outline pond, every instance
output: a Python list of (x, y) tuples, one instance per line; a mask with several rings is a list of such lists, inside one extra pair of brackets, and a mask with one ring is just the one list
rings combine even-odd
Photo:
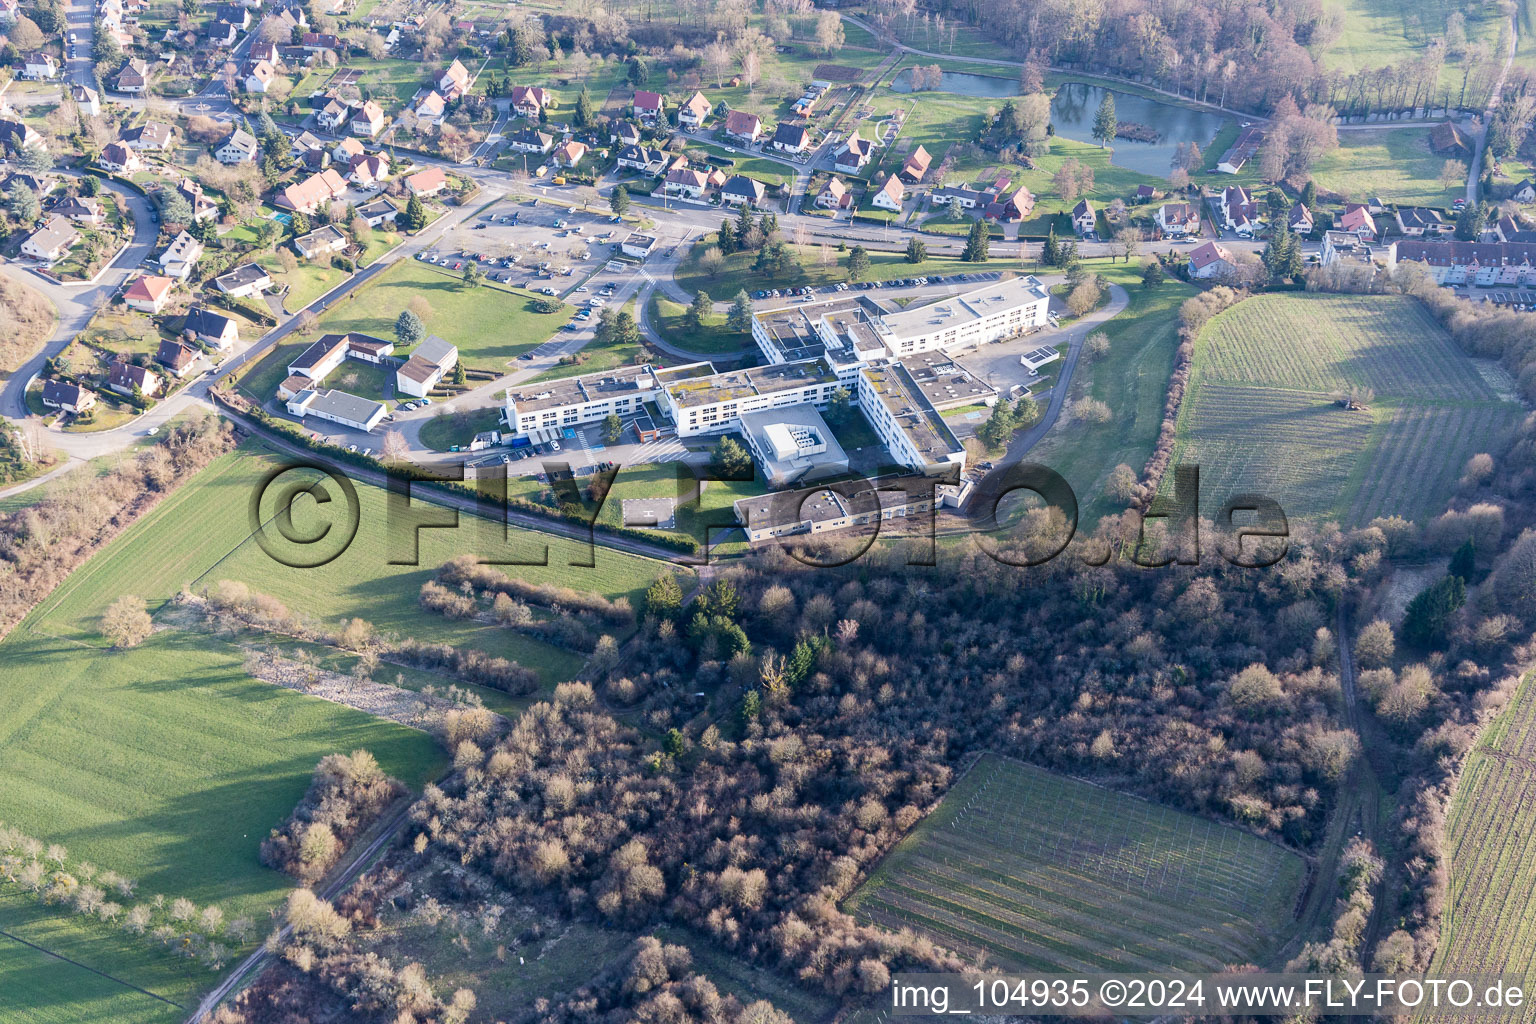
[[(975, 97), (992, 98), (1003, 98), (1020, 95), (1020, 86), (1018, 80), (977, 74), (945, 71), (942, 75), (940, 87), (937, 91)], [(913, 68), (905, 68), (895, 76), (890, 85), (892, 91), (903, 93), (912, 92)]]
[[(1196, 142), (1204, 153), (1222, 127), (1226, 117), (1220, 114), (1201, 111), (1128, 93), (1115, 92), (1117, 120), (1149, 126), (1162, 135), (1156, 143), (1116, 139), (1110, 163), (1144, 174), (1167, 178), (1172, 159), (1180, 142)], [(1075, 141), (1092, 142), (1093, 119), (1106, 90), (1101, 86), (1080, 82), (1068, 82), (1059, 87), (1051, 103), (1052, 121), (1058, 134)], [(1017, 79), (960, 72), (944, 71), (938, 91), (979, 98), (1005, 99), (1021, 94)], [(894, 92), (911, 92), (912, 68), (900, 71), (889, 85)]]
[[(1161, 134), (1161, 138), (1154, 143), (1117, 139), (1113, 145), (1111, 164), (1141, 173), (1158, 177), (1168, 177), (1172, 159), (1180, 142), (1196, 142), (1204, 153), (1226, 121), (1225, 115), (1196, 110), (1127, 93), (1114, 92), (1117, 120), (1150, 126)], [(1103, 87), (1080, 82), (1067, 82), (1058, 89), (1051, 103), (1052, 121), (1058, 134), (1077, 141), (1091, 142), (1094, 117), (1106, 91)]]

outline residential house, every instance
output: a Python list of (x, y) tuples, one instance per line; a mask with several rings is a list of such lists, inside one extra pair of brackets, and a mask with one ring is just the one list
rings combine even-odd
[(1168, 203), (1161, 205), (1154, 217), (1154, 222), (1165, 236), (1178, 237), (1189, 235), (1198, 235), (1200, 228), (1200, 216), (1199, 209), (1195, 204), (1185, 203)]
[[(112, 87), (115, 91), (133, 94), (141, 94), (147, 89), (151, 74), (151, 65), (144, 60), (136, 57), (128, 57), (112, 77)], [(132, 37), (128, 36), (130, 42)]]
[(403, 365), (396, 369), (396, 387), (399, 392), (417, 397), (424, 397), (457, 362), (459, 357), (457, 348), (435, 334), (420, 343)]
[(376, 228), (383, 224), (394, 225), (399, 209), (397, 205), (387, 197), (382, 195), (357, 208), (358, 216), (362, 217), (371, 227)]
[(872, 141), (864, 139), (861, 135), (859, 129), (855, 128), (839, 147), (834, 156), (834, 166), (837, 171), (848, 174), (859, 174), (872, 158), (874, 146)]
[(899, 213), (902, 209), (905, 197), (905, 188), (898, 175), (889, 175), (881, 188), (875, 191), (870, 201), (873, 205), (883, 209)]
[(724, 188), (728, 179), (722, 170), (717, 167), (709, 167), (706, 173), (706, 188), (710, 190), (719, 190)]
[(737, 174), (732, 176), (722, 184), (720, 195), (722, 204), (737, 207), (744, 203), (751, 207), (756, 207), (763, 202), (766, 192), (766, 186), (762, 182), (744, 175)]
[(1444, 218), (1438, 210), (1422, 207), (1399, 207), (1394, 212), (1393, 216), (1401, 233), (1408, 237), (1433, 237), (1454, 232), (1455, 225)]
[[(547, 154), (554, 144), (553, 135), (525, 126), (507, 137), (508, 148), (517, 152)], [(621, 162), (619, 166), (623, 166), (621, 153)]]
[(189, 374), (198, 358), (198, 351), (194, 348), (175, 341), (165, 340), (160, 343), (155, 359), (179, 378)]
[(346, 194), (347, 187), (344, 181), (334, 168), (327, 169), (312, 175), (299, 183), (287, 186), (275, 197), (274, 206), (308, 215), (317, 212), (323, 205)]
[[(980, 208), (984, 211), (995, 210), (1002, 212), (999, 198), (1011, 183), (1011, 178), (1005, 174), (1000, 174), (990, 182), (984, 184), (978, 183), (977, 187), (944, 185), (932, 192), (930, 200), (933, 205), (956, 205), (967, 210)], [(1033, 205), (1032, 195), (1029, 206)]]
[(1200, 279), (1220, 278), (1229, 274), (1236, 269), (1237, 263), (1231, 253), (1215, 242), (1209, 241), (1191, 251), (1189, 263), (1191, 276)]
[(124, 299), (127, 306), (138, 311), (153, 314), (161, 312), (170, 297), (175, 282), (170, 278), (151, 275), (145, 275), (134, 280), (124, 292)]
[(1521, 203), (1529, 203), (1536, 202), (1536, 186), (1528, 179), (1524, 179), (1514, 187), (1511, 193), (1511, 198)]
[(518, 85), (512, 88), (510, 100), (513, 110), (520, 116), (530, 119), (538, 119), (540, 113), (554, 106), (554, 96), (543, 87)]
[(98, 92), (91, 87), (76, 83), (71, 85), (71, 91), (72, 97), (82, 112), (89, 116), (96, 116), (100, 114), (101, 110)]
[(391, 170), (389, 159), (383, 152), (354, 158), (350, 167), (350, 180), (360, 188), (368, 188), (383, 182), (389, 177)]
[(50, 175), (40, 177), (24, 172), (11, 172), (0, 179), (0, 195), (8, 195), (17, 183), (25, 186), (40, 198), (45, 197), (58, 187), (60, 179)]
[(307, 153), (317, 150), (329, 153), (329, 145), (309, 131), (305, 131), (292, 139), (292, 151), (295, 157), (302, 159)]
[(667, 195), (697, 198), (703, 195), (707, 186), (707, 176), (701, 171), (684, 168), (668, 172), (664, 180), (664, 190)]
[(200, 306), (193, 306), (189, 312), (183, 325), (182, 333), (192, 335), (197, 339), (221, 351), (229, 349), (239, 341), (238, 323), (232, 318)]
[(130, 148), (143, 152), (163, 152), (171, 147), (174, 137), (174, 130), (171, 125), (152, 121), (123, 131), (119, 140)]
[(342, 251), (350, 244), (350, 240), (346, 234), (333, 225), (327, 224), (316, 230), (294, 239), (294, 248), (305, 260), (313, 260), (320, 255)]
[(610, 127), (610, 141), (623, 145), (638, 145), (642, 140), (642, 135), (639, 128), (631, 122), (623, 120), (615, 120)]
[(756, 141), (762, 132), (762, 121), (757, 115), (741, 111), (731, 111), (727, 114), (724, 124), (724, 130), (726, 135), (741, 142), (750, 144)]
[(446, 102), (443, 96), (435, 90), (430, 90), (426, 96), (418, 103), (414, 110), (414, 115), (419, 122), (425, 124), (436, 124), (441, 120), (445, 112)]
[(259, 151), (259, 144), (253, 135), (240, 128), (235, 128), (230, 135), (214, 152), (214, 156), (220, 163), (229, 165), (255, 162)]
[(1388, 245), (1386, 265), (1389, 272), (1400, 262), (1422, 263), (1436, 282), (1443, 285), (1514, 286), (1530, 286), (1536, 283), (1536, 242), (1469, 242), (1441, 240), (1404, 240)]
[(63, 200), (54, 207), (51, 212), (56, 215), (65, 217), (75, 223), (98, 227), (105, 221), (105, 214), (101, 202), (94, 198), (82, 197)]
[(1228, 186), (1218, 193), (1217, 204), (1222, 215), (1225, 227), (1240, 234), (1253, 234), (1259, 226), (1258, 206), (1254, 201), (1250, 193), (1242, 186)]
[(1073, 229), (1079, 236), (1085, 236), (1094, 232), (1096, 228), (1097, 211), (1092, 203), (1085, 198), (1081, 198), (1073, 208), (1070, 215)]
[(1335, 229), (1353, 233), (1363, 242), (1377, 241), (1378, 233), (1374, 220), (1366, 206), (1359, 204), (1349, 204), (1335, 222)]
[(219, 4), (214, 12), (219, 19), (232, 23), (237, 29), (243, 30), (249, 27), (251, 20), (250, 10), (239, 4)]
[(272, 65), (275, 71), (284, 71), (283, 62), (279, 47), (275, 42), (257, 40), (250, 48), (248, 52), (248, 59), (252, 61), (265, 61)]
[(678, 124), (686, 129), (695, 129), (701, 128), (714, 107), (701, 91), (696, 90), (678, 110)]
[(28, 52), (23, 59), (21, 77), (30, 80), (50, 80), (56, 77), (58, 73), (58, 63), (50, 53), (41, 50)]
[(582, 143), (573, 139), (567, 141), (554, 149), (550, 162), (559, 167), (573, 168), (578, 165), (585, 156), (588, 148)]
[(1133, 202), (1137, 204), (1144, 204), (1149, 202), (1156, 198), (1157, 192), (1153, 186), (1147, 184), (1137, 185), (1137, 187), (1133, 194)]
[(471, 82), (471, 78), (466, 68), (458, 59), (454, 59), (450, 65), (437, 80), (437, 89), (449, 99), (456, 99), (468, 92)]
[(0, 118), (0, 144), (6, 144), (16, 149), (46, 148), (46, 142), (38, 132), (21, 121), (9, 118)]
[(1290, 231), (1302, 235), (1310, 235), (1314, 229), (1314, 219), (1310, 209), (1305, 204), (1297, 202), (1290, 210), (1287, 216), (1287, 224)]
[(300, 46), (305, 50), (311, 53), (318, 54), (328, 50), (340, 54), (342, 50), (342, 42), (335, 34), (306, 32), (301, 35)]
[(232, 46), (238, 37), (236, 26), (229, 22), (221, 19), (216, 19), (204, 28), (200, 38), (220, 48), (226, 48)]
[(167, 276), (180, 280), (186, 279), (191, 273), (204, 250), (204, 244), (183, 229), (176, 237), (159, 258), (158, 262), (162, 272)]
[(666, 155), (662, 150), (632, 145), (623, 147), (618, 153), (615, 162), (616, 169), (630, 169), (643, 173), (656, 173), (665, 161)]
[(931, 156), (924, 146), (919, 145), (906, 159), (899, 173), (903, 181), (910, 184), (919, 184), (926, 175), (931, 165)]
[(20, 17), (21, 9), (19, 0), (0, 0), (0, 25), (11, 25)]
[(802, 153), (810, 146), (810, 133), (805, 125), (786, 122), (781, 122), (776, 125), (774, 134), (770, 144), (775, 149), (781, 152), (792, 154)]
[(1000, 195), (995, 202), (991, 203), (985, 208), (983, 216), (989, 219), (1011, 222), (1023, 220), (1030, 215), (1035, 204), (1035, 197), (1026, 187), (1021, 185), (1011, 193)]
[(104, 147), (97, 161), (98, 165), (110, 172), (122, 174), (130, 174), (141, 169), (142, 161), (136, 152), (120, 143), (114, 142)]
[(441, 167), (431, 167), (406, 177), (405, 184), (411, 193), (420, 196), (430, 196), (438, 194), (447, 187), (447, 176)]
[(632, 104), (635, 116), (643, 123), (656, 124), (661, 120), (664, 112), (664, 101), (659, 93), (639, 89), (634, 95)]
[(272, 281), (268, 272), (258, 264), (251, 263), (237, 267), (214, 279), (215, 286), (222, 292), (233, 297), (246, 297), (261, 293), (272, 286)]
[(55, 214), (49, 216), (44, 225), (32, 233), (20, 246), (23, 255), (51, 264), (65, 256), (80, 236), (67, 217)]
[(72, 414), (82, 413), (93, 407), (96, 402), (96, 396), (92, 391), (78, 384), (51, 379), (43, 381), (41, 396), (42, 404), (46, 407), (59, 409), (64, 412)]
[(332, 132), (338, 132), (346, 124), (350, 117), (351, 109), (347, 104), (336, 98), (331, 98), (327, 103), (316, 115), (316, 122), (322, 129)]
[(108, 387), (121, 394), (132, 395), (136, 389), (142, 396), (151, 396), (158, 390), (160, 382), (159, 376), (146, 368), (118, 359), (109, 364)]
[(837, 210), (846, 209), (851, 206), (852, 194), (839, 178), (831, 177), (816, 198), (815, 203), (819, 208)]
[(276, 72), (272, 64), (265, 60), (256, 60), (247, 67), (244, 83), (245, 91), (253, 93), (266, 93), (276, 77)]
[(366, 101), (353, 117), (351, 123), (351, 130), (354, 135), (371, 138), (377, 135), (384, 125), (384, 114), (380, 104), (371, 99)]
[(182, 178), (177, 188), (177, 193), (187, 200), (193, 211), (192, 222), (195, 223), (216, 217), (219, 212), (219, 206), (206, 196), (200, 183), (190, 178)]
[(1216, 169), (1223, 173), (1238, 174), (1255, 155), (1262, 144), (1265, 136), (1264, 128), (1251, 126), (1241, 130), (1237, 138), (1218, 161)]
[(352, 161), (365, 153), (364, 145), (357, 139), (352, 137), (343, 137), (335, 143), (331, 150), (331, 157), (337, 163), (350, 167)]

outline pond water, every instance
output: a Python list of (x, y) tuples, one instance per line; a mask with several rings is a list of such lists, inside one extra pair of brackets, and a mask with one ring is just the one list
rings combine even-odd
[[(942, 75), (941, 84), (937, 91), (975, 97), (1000, 98), (1020, 95), (1020, 87), (1017, 79), (1006, 78), (959, 72), (944, 71)], [(901, 70), (893, 79), (889, 88), (896, 92), (903, 93), (911, 92), (912, 68)]]
[[(1113, 145), (1111, 164), (1152, 176), (1167, 177), (1178, 143), (1194, 141), (1204, 153), (1226, 121), (1224, 115), (1192, 109), (1117, 91), (1114, 96), (1117, 120), (1150, 126), (1162, 135), (1157, 143), (1149, 143), (1118, 139)], [(1058, 89), (1051, 103), (1052, 121), (1058, 134), (1077, 141), (1091, 142), (1094, 117), (1106, 91), (1103, 87), (1080, 82), (1068, 82)]]
[[(1155, 177), (1167, 177), (1171, 163), (1179, 142), (1196, 142), (1204, 153), (1220, 130), (1226, 118), (1220, 114), (1196, 110), (1123, 92), (1115, 92), (1117, 120), (1150, 126), (1162, 134), (1156, 144), (1116, 139), (1111, 156), (1111, 164)], [(1051, 117), (1057, 133), (1068, 139), (1091, 143), (1094, 117), (1106, 88), (1082, 82), (1068, 82), (1059, 87), (1051, 103)], [(1003, 99), (1021, 94), (1017, 79), (945, 71), (938, 91), (973, 97)], [(895, 92), (911, 92), (911, 68), (898, 72), (890, 86)]]

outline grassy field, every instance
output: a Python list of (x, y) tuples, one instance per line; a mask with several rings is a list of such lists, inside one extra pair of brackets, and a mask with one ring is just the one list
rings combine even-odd
[(1066, 478), (1078, 496), (1083, 524), (1089, 528), (1103, 515), (1121, 510), (1104, 494), (1109, 475), (1118, 464), (1127, 464), (1139, 473), (1154, 449), (1162, 419), (1168, 381), (1178, 343), (1177, 316), (1179, 305), (1194, 293), (1194, 288), (1171, 278), (1155, 289), (1141, 288), (1137, 264), (1108, 267), (1093, 263), (1093, 270), (1128, 290), (1128, 309), (1098, 328), (1110, 338), (1110, 350), (1100, 361), (1078, 368), (1074, 378), (1088, 382), (1086, 393), (1108, 404), (1115, 415), (1110, 424), (1073, 423), (1065, 429), (1055, 429), (1030, 453), (1030, 459), (1051, 467)]
[[(1446, 846), (1449, 854), (1450, 882), (1441, 940), (1432, 969), (1437, 972), (1524, 975), (1536, 970), (1536, 926), (1523, 899), (1509, 897), (1527, 891), (1536, 872), (1536, 852), (1531, 825), (1536, 809), (1536, 676), (1527, 675), (1509, 706), (1490, 724), (1469, 756), (1448, 814)], [(1531, 1021), (1533, 1012), (1528, 1006), (1500, 1013), (1489, 1010), (1479, 1013), (1479, 1021)]]
[[(262, 920), (290, 883), (257, 863), (258, 840), (292, 809), (320, 756), (337, 750), (370, 749), (388, 772), (418, 787), (443, 767), (442, 752), (428, 735), (253, 680), (243, 670), (245, 650), (232, 642), (174, 628), (160, 629), (138, 649), (111, 651), (97, 632), (101, 611), (121, 594), (141, 595), (164, 624), (164, 605), (181, 589), (200, 580), (239, 579), (322, 621), (358, 614), (385, 630), (503, 654), (545, 671), (547, 683), (569, 677), (581, 661), (573, 654), (491, 627), (453, 622), (418, 610), (416, 591), (438, 564), (457, 553), (476, 550), (476, 529), (422, 532), (420, 566), (390, 565), (383, 494), (360, 485), (362, 528), (347, 553), (320, 570), (291, 569), (274, 562), (249, 537), (246, 504), (269, 458), (250, 446), (220, 459), (80, 569), (0, 647), (0, 749), (8, 783), (0, 789), (0, 819), (138, 881), (141, 896), (158, 893), (221, 905), (229, 919), (244, 915)], [(87, 925), (0, 893), (0, 928), (185, 1005), (215, 977), (201, 965), (173, 958), (147, 939), (129, 940), (102, 925)], [(595, 569), (571, 569), (582, 550), (555, 537), (516, 536), (524, 558), (548, 540), (548, 566), (504, 567), (523, 578), (588, 587), (638, 600), (662, 565), (598, 548)], [(5, 1020), (170, 1020), (148, 999), (102, 982), (37, 984), (23, 1017), (0, 1012)], [(0, 944), (0, 971), (58, 975), (61, 962)], [(93, 1008), (59, 1000), (59, 991), (74, 991)], [(406, 684), (418, 689), (433, 679), (413, 672)], [(391, 682), (396, 670), (386, 667), (378, 677)], [(496, 707), (515, 712), (517, 701)]]
[(502, 370), (523, 353), (539, 346), (569, 321), (575, 307), (566, 306), (557, 314), (540, 314), (531, 307), (536, 295), (488, 283), (476, 288), (464, 287), (457, 275), (445, 274), (416, 260), (401, 261), (340, 301), (320, 317), (317, 335), (303, 335), (278, 346), (241, 378), (241, 388), (257, 401), (269, 400), (286, 373), (286, 366), (322, 333), (355, 331), (392, 340), (395, 321), (414, 297), (420, 296), (428, 305), (423, 320), (429, 333), (438, 334), (457, 346), (467, 367)]
[(18, 941), (0, 935), (0, 1005), (9, 1024), (73, 1024), (80, 1021), (110, 1021), (116, 1024), (175, 1024), (186, 1017), (177, 1008), (92, 971), (27, 946)]
[(657, 290), (652, 299), (649, 314), (653, 325), (665, 339), (689, 351), (701, 353), (733, 353), (751, 349), (753, 344), (750, 332), (732, 331), (726, 326), (726, 314), (713, 313), (703, 316), (699, 327), (692, 326), (687, 319), (689, 308), (666, 297)]
[[(1502, 18), (1493, 4), (1468, 4), (1450, 0), (1330, 0), (1329, 5), (1343, 14), (1343, 29), (1337, 41), (1322, 54), (1323, 64), (1346, 73), (1401, 64), (1422, 55), (1430, 39), (1444, 39), (1447, 18), (1454, 12), (1463, 13), (1468, 41), (1484, 40), (1492, 49), (1498, 40)], [(1461, 59), (1446, 60), (1438, 80), (1443, 91), (1448, 88), (1453, 105), (1459, 96), (1464, 68)], [(1467, 95), (1470, 105), (1480, 105), (1482, 97)]]
[[(528, 383), (532, 384), (611, 369), (635, 364), (643, 354), (649, 359), (654, 351), (641, 344), (628, 344), (614, 341), (604, 345), (592, 340), (576, 354), (580, 360), (568, 363), (562, 362), (531, 379)], [(622, 308), (632, 316), (637, 316), (637, 299), (632, 298)]]
[(1465, 194), (1464, 179), (1447, 189), (1440, 186), (1439, 177), (1446, 158), (1431, 151), (1428, 144), (1429, 128), (1384, 128), (1379, 130), (1339, 131), (1339, 147), (1317, 162), (1313, 175), (1319, 189), (1337, 193), (1349, 201), (1360, 201), (1375, 196), (1390, 204), (1448, 206), (1456, 198)]
[(879, 866), (845, 906), (860, 919), (893, 929), (909, 927), (995, 970), (1218, 970), (1227, 964), (1262, 960), (1285, 936), (1305, 869), (1300, 857), (1248, 833), (994, 755), (987, 755)]
[[(1391, 513), (1421, 520), (1442, 510), (1466, 459), (1476, 452), (1494, 450), (1498, 436), (1518, 418), (1519, 407), (1502, 399), (1415, 299), (1386, 296), (1303, 295), (1294, 293), (1257, 296), (1215, 317), (1197, 342), (1194, 375), (1180, 414), (1176, 462), (1200, 465), (1203, 510), (1213, 515), (1231, 494), (1256, 491), (1276, 499), (1291, 518), (1336, 519), (1350, 526)], [(1375, 391), (1367, 411), (1345, 411), (1333, 396), (1352, 385)]]
[[(829, 246), (826, 254), (828, 262), (823, 265), (821, 246), (788, 246), (799, 260), (781, 274), (767, 274), (752, 269), (757, 254), (740, 252), (727, 257), (723, 268), (713, 278), (699, 267), (698, 258), (713, 240), (712, 233), (679, 266), (675, 274), (678, 285), (691, 294), (703, 289), (716, 301), (729, 301), (740, 290), (751, 292), (761, 289), (811, 286), (819, 289), (848, 280), (847, 255)], [(907, 263), (901, 252), (880, 252), (870, 251), (871, 268), (866, 280), (886, 280), (906, 277), (1018, 269), (1013, 261), (996, 261), (983, 265), (963, 263), (957, 257), (933, 256), (918, 264)]]

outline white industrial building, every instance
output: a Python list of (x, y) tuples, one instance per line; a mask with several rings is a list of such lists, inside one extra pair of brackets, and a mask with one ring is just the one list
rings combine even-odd
[(311, 416), (338, 423), (358, 430), (371, 431), (383, 419), (387, 411), (383, 404), (333, 389), (314, 388), (302, 390), (293, 395), (286, 403), (289, 413), (302, 419)]
[(848, 471), (849, 463), (846, 454), (828, 426), (812, 405), (802, 405), (789, 408), (740, 415), (740, 426), (748, 448), (761, 466), (765, 480), (770, 487), (780, 487), (838, 476)]

